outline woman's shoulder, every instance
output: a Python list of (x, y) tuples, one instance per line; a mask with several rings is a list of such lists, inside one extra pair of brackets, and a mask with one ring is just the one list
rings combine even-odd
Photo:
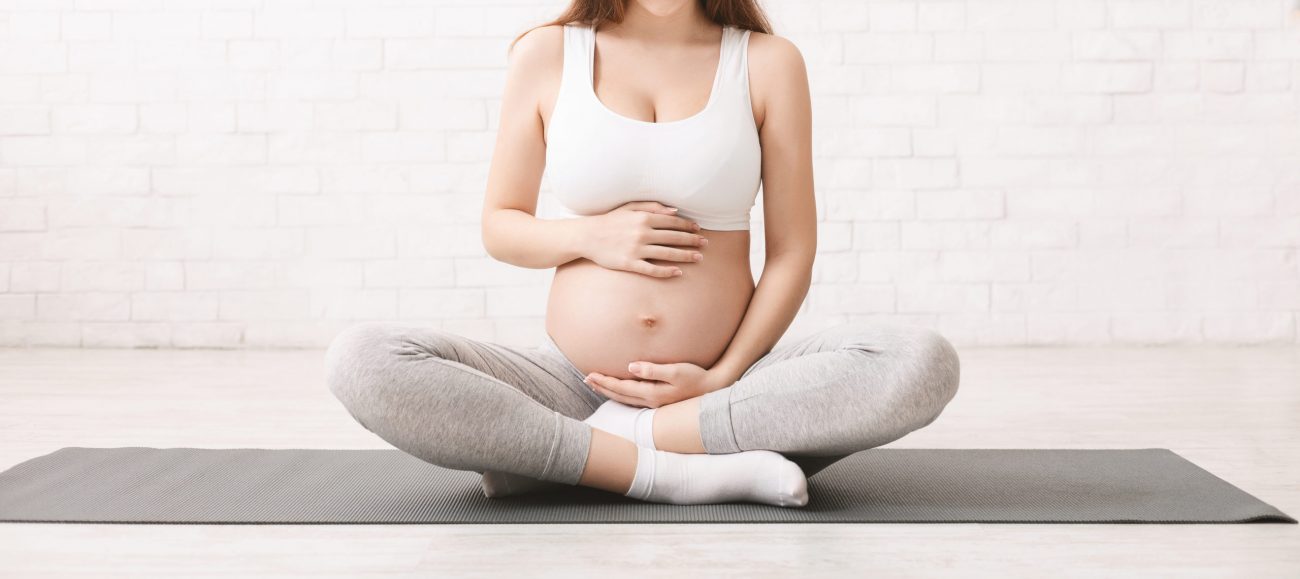
[(758, 70), (769, 71), (778, 76), (784, 76), (802, 71), (805, 67), (804, 59), (800, 50), (792, 41), (785, 37), (758, 31), (750, 31), (748, 51), (748, 58), (751, 70)]
[(772, 34), (755, 31), (751, 31), (747, 55), (748, 79), (752, 103), (758, 113), (760, 126), (766, 123), (769, 108), (804, 107), (809, 98), (810, 89), (806, 66), (800, 50), (793, 42), (786, 38)]
[(562, 60), (564, 25), (556, 24), (550, 24), (533, 28), (522, 34), (514, 43), (510, 50), (510, 58), (512, 62), (517, 61), (526, 62), (531, 65), (542, 64), (550, 60)]
[(563, 44), (563, 25), (545, 25), (531, 29), (519, 37), (509, 49), (507, 57), (507, 91), (519, 94), (528, 94), (538, 98), (551, 86), (557, 82), (562, 70), (564, 57)]

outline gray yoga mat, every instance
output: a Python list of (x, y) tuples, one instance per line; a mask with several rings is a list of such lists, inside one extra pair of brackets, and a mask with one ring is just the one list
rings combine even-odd
[(740, 503), (685, 506), (647, 503), (584, 487), (567, 487), (555, 492), (495, 499), (482, 496), (479, 474), (434, 466), (397, 450), (126, 448), (67, 447), (19, 464), (0, 474), (0, 522), (321, 524), (382, 523), (792, 523), (873, 522), (1100, 523), (1190, 523), (1297, 522), (1286, 514), (1166, 449), (873, 449), (850, 455), (810, 477), (810, 503), (802, 509)]

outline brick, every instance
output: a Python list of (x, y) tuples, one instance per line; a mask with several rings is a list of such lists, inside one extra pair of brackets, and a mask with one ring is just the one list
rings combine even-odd
[(1074, 284), (1031, 282), (1016, 282), (1014, 283), (999, 283), (991, 286), (991, 310), (995, 312), (1003, 311), (1018, 312), (1069, 312), (1077, 309), (1078, 301), (1078, 289)]
[(895, 311), (895, 291), (893, 286), (880, 284), (832, 284), (828, 283), (815, 286), (809, 291), (808, 304), (809, 312), (822, 313), (870, 313)]
[(815, 283), (851, 283), (857, 280), (858, 255), (848, 252), (821, 252), (819, 247), (819, 254), (813, 265), (812, 278)]
[(181, 322), (212, 321), (217, 319), (220, 295), (215, 292), (146, 292), (131, 295), (131, 320), (136, 321), (177, 321)]
[(918, 4), (910, 0), (895, 0), (884, 2), (874, 2), (869, 4), (870, 29), (874, 31), (907, 31), (916, 30), (918, 23)]
[(220, 292), (219, 297), (218, 319), (224, 321), (302, 320), (309, 315), (309, 291), (297, 289), (267, 290), (233, 290)]
[(88, 348), (162, 348), (170, 345), (170, 325), (161, 323), (89, 323), (81, 325), (81, 346)]
[(310, 258), (300, 258), (283, 262), (284, 282), (286, 286), (310, 289), (333, 288), (360, 288), (364, 286), (366, 264), (357, 260)]
[(888, 63), (927, 61), (932, 59), (934, 54), (934, 45), (933, 38), (926, 34), (898, 32), (870, 32), (866, 33), (849, 33), (844, 35), (845, 63), (859, 63), (890, 62)]
[(837, 220), (888, 220), (911, 219), (916, 215), (915, 193), (909, 191), (855, 191), (851, 190), (837, 191), (822, 192), (826, 197), (826, 218)]
[(1139, 93), (1151, 90), (1152, 82), (1152, 67), (1150, 63), (1132, 62), (1122, 63), (1082, 63), (1065, 65), (1062, 70), (1062, 87), (1066, 92), (1083, 93)]
[(1097, 345), (1109, 343), (1111, 339), (1110, 332), (1110, 320), (1106, 317), (1093, 314), (1063, 313), (1030, 313), (1026, 315), (1027, 343), (1033, 345)]
[(45, 321), (122, 321), (129, 319), (130, 306), (129, 293), (86, 292), (83, 293), (37, 294), (36, 315), (38, 319)]
[(390, 289), (325, 288), (313, 290), (311, 294), (310, 314), (313, 319), (336, 320), (370, 320), (395, 318), (397, 314), (398, 290)]
[(850, 104), (854, 126), (927, 126), (934, 125), (937, 114), (935, 99), (921, 96), (910, 97), (894, 96), (866, 96), (853, 99)]
[(172, 347), (181, 349), (194, 348), (207, 348), (230, 349), (242, 346), (242, 324), (234, 323), (193, 323), (173, 324), (172, 328), (171, 343)]
[(1220, 313), (1210, 313), (1205, 315), (1203, 322), (1203, 330), (1205, 341), (1240, 344), (1293, 344), (1296, 340), (1296, 314), (1292, 312), (1234, 312), (1230, 314)]
[(1165, 58), (1176, 59), (1220, 60), (1225, 59), (1243, 59), (1248, 57), (1252, 46), (1250, 34), (1245, 32), (1199, 31), (1166, 32), (1162, 37), (1164, 49), (1163, 54)]
[(960, 250), (987, 249), (989, 245), (989, 222), (956, 221), (919, 221), (901, 223), (901, 248), (933, 250), (950, 249)]
[(441, 288), (437, 289), (399, 289), (399, 315), (403, 318), (435, 318), (480, 317), (485, 315), (486, 305), (485, 290), (480, 288)]
[(391, 8), (377, 9), (368, 7), (363, 9), (347, 11), (345, 17), (347, 34), (351, 37), (373, 37), (384, 38), (423, 37), (433, 35), (435, 30), (434, 8)]
[(48, 135), (51, 130), (51, 125), (49, 108), (44, 106), (30, 106), (6, 106), (0, 107), (0, 136), (33, 135)]
[(1112, 320), (1112, 337), (1120, 343), (1144, 345), (1149, 344), (1192, 344), (1204, 342), (1204, 337), (1201, 330), (1202, 320), (1200, 314), (1164, 313), (1136, 313), (1116, 315)]
[(938, 315), (939, 320), (937, 330), (953, 343), (965, 346), (1008, 345), (1020, 345), (1027, 342), (1026, 318), (1025, 314), (1000, 312), (981, 313), (942, 313)]
[(214, 39), (223, 39), (246, 38), (251, 37), (253, 28), (253, 13), (249, 11), (219, 10), (206, 12), (201, 15), (201, 29), (203, 38)]
[(931, 1), (917, 3), (917, 28), (924, 31), (952, 31), (966, 29), (966, 3), (957, 1)]
[(1123, 61), (1157, 59), (1160, 55), (1160, 34), (1156, 32), (1116, 30), (1097, 31), (1080, 31), (1072, 34), (1072, 56), (1078, 60)]
[(36, 296), (32, 294), (0, 294), (0, 321), (31, 320), (36, 320)]
[(916, 197), (917, 215), (920, 219), (999, 219), (1005, 214), (1003, 194), (999, 191), (966, 189), (964, 190), (927, 191), (918, 192)]
[(404, 39), (385, 39), (384, 58), (384, 68), (392, 70), (411, 70), (497, 67), (504, 68), (507, 62), (506, 54), (507, 42), (497, 38), (432, 38)]
[(492, 318), (534, 316), (544, 316), (546, 312), (547, 293), (532, 287), (494, 287), (485, 289), (485, 315)]
[(990, 292), (988, 284), (975, 284), (965, 283), (919, 284), (911, 282), (897, 284), (897, 311), (904, 313), (953, 313), (987, 311), (990, 303)]
[(1116, 28), (1139, 28), (1148, 29), (1152, 28), (1163, 29), (1185, 28), (1191, 25), (1191, 9), (1189, 0), (1129, 0), (1122, 2), (1111, 3), (1111, 23)]
[(292, 39), (297, 38), (339, 38), (345, 33), (343, 12), (330, 10), (273, 9), (258, 10), (254, 18), (254, 36), (260, 38)]
[[(392, 288), (455, 287), (461, 278), (457, 276), (456, 262), (451, 259), (395, 259), (367, 262), (364, 267), (364, 283), (366, 287)], [(473, 286), (498, 285), (493, 283), (484, 283), (484, 277), (476, 277), (471, 271), (467, 271), (464, 285)]]
[(14, 199), (0, 199), (0, 232), (41, 231), (46, 230), (46, 203), (22, 198)]

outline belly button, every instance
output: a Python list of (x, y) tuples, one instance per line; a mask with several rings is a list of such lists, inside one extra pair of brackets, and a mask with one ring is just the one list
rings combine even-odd
[(653, 327), (657, 322), (656, 318), (652, 315), (646, 314), (641, 314), (640, 319), (641, 323), (647, 327)]

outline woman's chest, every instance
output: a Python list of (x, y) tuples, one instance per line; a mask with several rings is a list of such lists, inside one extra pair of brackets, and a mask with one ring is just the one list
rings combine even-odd
[(603, 118), (599, 115), (566, 115), (563, 110), (556, 110), (547, 146), (545, 175), (557, 199), (575, 213), (586, 215), (603, 213), (633, 200), (654, 200), (671, 205), (682, 204), (696, 206), (706, 212), (732, 212), (737, 205), (746, 207), (752, 203), (760, 182), (761, 152), (757, 133), (753, 126), (740, 125), (722, 115), (664, 124), (628, 122), (624, 119)]

